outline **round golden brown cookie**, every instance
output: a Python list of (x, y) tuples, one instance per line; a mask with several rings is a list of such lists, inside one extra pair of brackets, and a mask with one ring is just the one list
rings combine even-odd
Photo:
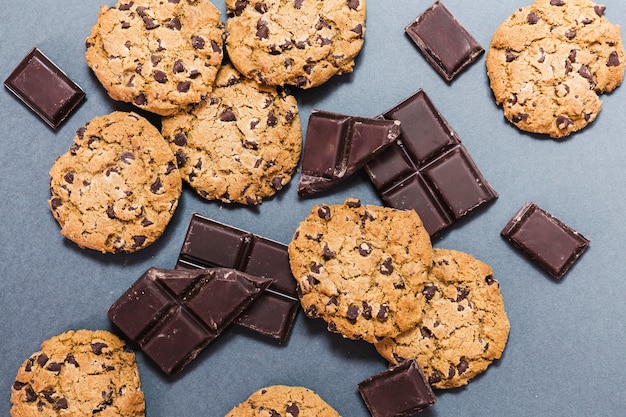
[(335, 75), (352, 72), (356, 57), (362, 48), (365, 30), (366, 4), (365, 0), (268, 0), (254, 1), (226, 0), (228, 17), (226, 21), (228, 36), (226, 44), (228, 55), (233, 64), (242, 74), (263, 84), (278, 85), (294, 85), (301, 88), (308, 88), (320, 85)]
[(220, 11), (208, 0), (121, 0), (113, 7), (101, 6), (97, 21), (86, 41), (86, 61), (110, 96), (115, 100), (131, 103), (143, 109), (162, 115), (171, 114), (182, 106), (200, 101), (203, 96), (210, 92), (223, 58), (224, 25), (220, 20)]
[(315, 205), (306, 219), (300, 223), (288, 248), (291, 270), (297, 282), (301, 304), (307, 316), (323, 318), (328, 324), (328, 329), (351, 339), (361, 339), (373, 343), (384, 337), (393, 337), (413, 327), (419, 319), (421, 291), (432, 262), (432, 250), (430, 238), (419, 217), (414, 210), (397, 210), (389, 208), (362, 204), (358, 199), (347, 199), (344, 204), (332, 205)]
[(49, 208), (61, 227), (61, 233), (80, 246), (104, 252), (133, 252), (146, 247), (160, 237), (175, 212), (182, 189), (182, 182), (173, 153), (157, 129), (144, 118), (134, 113), (114, 112), (108, 115), (97, 117), (78, 130), (69, 151), (57, 158), (50, 171), (50, 192)]
[(431, 385), (435, 388), (453, 388), (467, 384), (473, 377), (482, 372), (496, 359), (500, 358), (505, 347), (510, 328), (498, 282), (493, 277), (491, 267), (468, 254), (462, 252), (435, 248), (433, 266), (429, 274), (428, 280), (422, 288), (421, 313), (417, 324), (411, 329), (394, 338), (386, 338), (375, 345), (378, 352), (393, 364), (397, 364), (406, 359), (414, 358), (421, 366)]
[(536, 0), (532, 5), (517, 9), (494, 33), (486, 59), (486, 66), (496, 103), (502, 106), (506, 118), (521, 130), (548, 135), (554, 138), (561, 138), (585, 127), (597, 117), (602, 105), (599, 95), (613, 90), (621, 84), (624, 76), (625, 55), (619, 26), (610, 23), (605, 16), (605, 7), (588, 0)]
[(162, 132), (175, 154), (182, 177), (205, 199), (254, 205), (260, 204), (263, 199), (273, 195), (290, 181), (299, 160), (302, 144), (302, 132), (296, 99), (281, 87), (263, 86), (242, 76), (230, 64), (224, 64), (218, 74), (214, 90), (204, 101), (174, 115), (162, 119)]
[(40, 350), (29, 357), (19, 369), (11, 391), (11, 417), (93, 416), (143, 417), (145, 409), (144, 396), (141, 390), (139, 375), (134, 353), (125, 350), (124, 342), (110, 332), (99, 330), (80, 330), (66, 332), (43, 342)]
[(231, 410), (225, 417), (341, 417), (338, 413), (318, 395), (309, 389), (296, 386), (275, 385), (262, 388), (255, 392), (246, 400)]

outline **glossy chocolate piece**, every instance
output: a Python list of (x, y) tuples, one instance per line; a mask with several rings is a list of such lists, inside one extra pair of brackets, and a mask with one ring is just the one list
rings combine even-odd
[(271, 283), (270, 279), (253, 276), (233, 269), (223, 268), (216, 268), (197, 270), (170, 270), (150, 268), (109, 308), (108, 317), (128, 338), (136, 342), (140, 347), (166, 374), (171, 375), (180, 371), (189, 363), (262, 293)]
[(528, 202), (521, 208), (502, 230), (501, 234), (504, 238), (552, 276), (557, 279), (561, 279), (587, 248), (591, 241), (534, 203)]
[(286, 245), (247, 232), (193, 213), (181, 250), (176, 267), (190, 269), (213, 267), (221, 267), (232, 268), (253, 275), (273, 279), (272, 284), (258, 299), (235, 320), (236, 324), (283, 343), (288, 339), (296, 314), (299, 310), (299, 301), (296, 291), (296, 282), (291, 272)]
[(434, 236), (484, 205), (496, 199), (498, 195), (484, 177), (455, 132), (441, 115), (423, 90), (419, 90), (416, 94), (408, 98), (382, 116), (387, 119), (399, 120), (401, 124), (401, 134), (399, 140), (387, 147), (382, 153), (367, 164), (365, 169), (372, 183), (386, 204), (395, 208), (416, 210), (430, 235)]
[(358, 384), (360, 394), (373, 417), (409, 417), (435, 404), (436, 398), (422, 370), (413, 358), (373, 376)]
[(483, 48), (459, 22), (443, 4), (438, 0), (406, 27), (405, 31), (417, 46), (425, 58), (444, 79), (449, 82), (457, 75), (479, 58), (484, 52)]
[(365, 118), (314, 110), (310, 116), (308, 124), (302, 159), (302, 173), (298, 186), (298, 196), (307, 197), (324, 191), (339, 183), (360, 169), (370, 160), (378, 154), (398, 137), (400, 133), (399, 122), (389, 120)]
[(12, 92), (26, 105), (51, 127), (55, 129), (63, 122), (85, 97), (84, 91), (38, 49), (34, 47), (23, 59), (5, 81), (4, 85)]

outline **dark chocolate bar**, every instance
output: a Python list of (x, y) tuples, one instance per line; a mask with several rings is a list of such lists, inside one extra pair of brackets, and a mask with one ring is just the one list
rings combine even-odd
[(498, 195), (484, 177), (455, 132), (434, 106), (424, 91), (420, 89), (417, 93), (405, 100), (382, 116), (387, 119), (399, 120), (401, 124), (401, 134), (399, 140), (387, 147), (382, 153), (367, 164), (365, 169), (372, 183), (386, 204), (397, 209), (414, 209), (419, 215), (427, 231), (433, 237), (463, 217), (468, 215), (487, 203), (496, 199)]
[(299, 310), (299, 301), (296, 290), (296, 282), (291, 272), (287, 250), (287, 246), (282, 244), (218, 222), (195, 213), (193, 213), (178, 259), (177, 268), (192, 268), (223, 267), (232, 268), (253, 275), (273, 279), (272, 284), (258, 299), (235, 320), (235, 324), (239, 325), (284, 343), (289, 335), (296, 315)]
[(63, 122), (85, 97), (85, 92), (35, 46), (23, 59), (5, 81), (4, 85), (12, 92), (26, 105), (51, 127), (55, 129)]
[(270, 285), (271, 279), (257, 277), (227, 268), (214, 268), (198, 270), (169, 270), (150, 268), (109, 308), (108, 317), (128, 338), (136, 342), (145, 353), (168, 375), (179, 372), (190, 362), (211, 342), (248, 306)]
[(435, 404), (436, 398), (431, 387), (427, 381), (422, 370), (415, 360), (411, 358), (393, 367), (373, 376), (358, 384), (360, 394), (373, 417), (409, 417)]
[(443, 78), (448, 82), (479, 58), (484, 51), (482, 47), (439, 0), (438, 0), (406, 27), (405, 31), (414, 42), (424, 57)]
[(400, 133), (400, 123), (396, 121), (358, 117), (314, 110), (311, 114), (309, 119), (302, 158), (302, 172), (298, 187), (298, 196), (307, 197), (324, 191), (344, 180), (360, 169), (370, 160), (398, 137)]
[(509, 242), (556, 279), (561, 279), (587, 248), (591, 241), (534, 203), (528, 202), (519, 210), (501, 231), (501, 235)]

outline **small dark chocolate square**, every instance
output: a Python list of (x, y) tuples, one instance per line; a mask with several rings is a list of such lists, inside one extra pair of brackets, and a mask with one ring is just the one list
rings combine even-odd
[(436, 398), (422, 370), (413, 358), (373, 376), (358, 384), (358, 389), (372, 417), (408, 417), (422, 411), (436, 403)]
[(518, 211), (502, 230), (501, 234), (504, 238), (552, 276), (557, 279), (561, 279), (589, 246), (590, 240), (534, 203), (528, 202)]
[(28, 53), (4, 82), (5, 87), (13, 93), (27, 106), (41, 118), (51, 127), (55, 129), (63, 122), (85, 97), (84, 91), (36, 47)]
[(441, 76), (449, 82), (457, 75), (474, 62), (485, 51), (482, 47), (441, 2), (437, 0), (432, 5), (404, 29), (416, 45), (425, 58)]

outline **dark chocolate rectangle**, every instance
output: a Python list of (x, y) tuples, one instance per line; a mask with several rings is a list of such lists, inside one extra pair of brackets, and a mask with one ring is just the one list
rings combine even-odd
[(448, 82), (479, 58), (484, 51), (482, 47), (439, 0), (437, 0), (411, 23), (404, 30), (414, 42), (424, 57), (439, 74)]
[(365, 169), (372, 183), (386, 204), (392, 207), (402, 209), (413, 209), (418, 213), (430, 235), (434, 236), (484, 205), (496, 199), (498, 195), (484, 177), (456, 133), (438, 111), (422, 89), (382, 115), (382, 117), (400, 121), (401, 134), (398, 140), (367, 164)]
[(367, 118), (314, 110), (309, 118), (305, 143), (302, 158), (302, 172), (298, 187), (298, 196), (303, 197), (308, 197), (326, 190), (341, 182), (360, 169), (397, 138), (400, 133), (400, 122), (380, 118)]
[(286, 341), (290, 333), (294, 319), (299, 309), (299, 301), (296, 290), (296, 281), (292, 274), (286, 245), (271, 240), (210, 219), (194, 212), (192, 217), (181, 249), (176, 267), (189, 269), (213, 267), (222, 267), (233, 268), (252, 275), (269, 278), (273, 280), (268, 290), (257, 299), (253, 305), (235, 320), (235, 324), (242, 326), (261, 334), (282, 342)]
[(436, 398), (422, 370), (414, 359), (410, 359), (365, 380), (358, 384), (360, 394), (373, 417), (409, 417), (435, 404)]
[(189, 363), (259, 296), (271, 284), (271, 279), (256, 277), (230, 268), (214, 268), (198, 270), (169, 270), (150, 268), (109, 308), (108, 317), (127, 337), (136, 342), (145, 353), (168, 375), (179, 372)]
[(504, 238), (552, 276), (557, 279), (561, 279), (587, 248), (591, 241), (534, 203), (528, 202), (518, 211), (502, 230), (501, 234)]
[(26, 105), (39, 116), (51, 127), (55, 129), (63, 122), (85, 97), (84, 91), (47, 57), (41, 51), (35, 47), (23, 59), (5, 81), (4, 85), (12, 92)]

